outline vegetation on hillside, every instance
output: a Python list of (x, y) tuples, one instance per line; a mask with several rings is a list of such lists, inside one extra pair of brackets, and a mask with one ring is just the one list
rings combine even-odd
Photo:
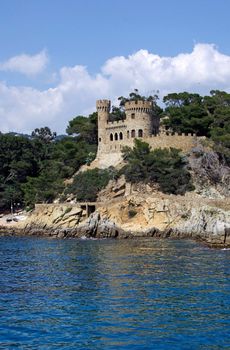
[[(13, 134), (0, 134), (0, 210), (9, 210), (11, 203), (19, 207), (32, 206), (36, 202), (51, 202), (64, 191), (64, 180), (73, 176), (83, 164), (90, 163), (95, 157), (97, 146), (97, 113), (92, 113), (89, 117), (78, 116), (69, 121), (67, 128), (67, 135), (60, 138), (47, 127), (35, 129), (30, 136)], [(209, 96), (201, 96), (197, 94), (185, 92), (168, 94), (164, 99), (165, 107), (164, 111), (157, 104), (158, 96), (156, 95), (146, 97), (139, 94), (138, 89), (130, 93), (128, 98), (119, 97), (120, 105), (112, 108), (110, 120), (119, 120), (124, 118), (124, 104), (128, 101), (147, 100), (153, 102), (155, 114), (163, 117), (162, 122), (172, 132), (187, 133), (192, 132), (198, 135), (207, 137), (207, 141), (216, 153), (221, 163), (230, 166), (230, 94), (216, 90), (211, 91)], [(179, 150), (173, 149), (150, 150), (148, 145), (140, 141), (136, 141), (134, 149), (124, 148), (124, 157), (127, 165), (122, 170), (128, 181), (135, 182), (142, 181), (156, 183), (163, 192), (169, 193), (182, 194), (186, 191), (192, 189), (190, 176), (186, 166), (186, 161), (180, 154)], [(66, 189), (66, 194), (71, 192), (75, 194), (79, 200), (95, 200), (99, 190), (107, 184), (110, 178), (116, 176), (113, 170), (103, 171), (97, 169), (86, 173), (77, 175), (74, 179), (73, 185)]]
[(74, 177), (73, 183), (66, 188), (65, 195), (71, 194), (76, 196), (79, 201), (96, 201), (98, 192), (105, 187), (106, 187), (110, 179), (112, 179), (116, 176), (117, 172), (114, 168), (111, 167), (107, 169), (99, 169), (97, 168), (83, 172), (81, 172)]
[(200, 136), (205, 136), (211, 139), (214, 143), (214, 148), (226, 163), (230, 165), (230, 94), (223, 91), (212, 90), (209, 96), (201, 96), (197, 94), (185, 92), (181, 93), (173, 93), (169, 94), (163, 98), (163, 102), (165, 103), (166, 107), (162, 116), (167, 116), (163, 121), (166, 127), (175, 132), (184, 133), (194, 133)]
[(183, 194), (186, 192), (194, 189), (192, 183), (190, 174), (186, 167), (187, 163), (184, 157), (180, 154), (180, 150), (174, 148), (166, 149), (159, 149), (151, 150), (148, 144), (137, 139), (136, 138), (134, 148), (124, 147), (123, 152), (123, 157), (126, 163), (125, 167), (121, 170), (125, 176), (127, 181), (133, 183), (141, 182), (152, 183), (157, 183), (161, 191), (165, 193), (179, 194)]
[[(79, 169), (81, 165), (88, 163), (95, 158), (97, 146), (96, 142), (97, 134), (95, 129), (94, 134), (88, 141), (88, 133), (84, 134), (85, 128), (83, 124), (82, 129), (78, 128), (77, 136), (73, 137), (68, 136), (56, 141), (56, 134), (51, 132), (47, 127), (34, 130), (30, 138), (24, 136), (20, 136), (7, 134), (0, 134), (0, 210), (8, 210), (12, 205), (16, 208), (27, 206), (32, 206), (37, 202), (51, 202), (64, 190), (64, 179), (70, 177)], [(74, 118), (74, 122), (70, 123), (73, 126), (78, 123), (78, 118)], [(87, 124), (89, 118), (85, 118)]]

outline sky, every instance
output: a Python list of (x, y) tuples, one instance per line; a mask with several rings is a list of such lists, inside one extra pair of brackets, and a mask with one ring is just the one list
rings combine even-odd
[(208, 94), (210, 90), (216, 89), (230, 92), (230, 43), (229, 39), (230, 25), (229, 17), (230, 9), (230, 1), (225, 0), (73, 0), (0, 0), (0, 132), (12, 131), (30, 133), (34, 128), (48, 126), (55, 132), (64, 133), (69, 121), (78, 115), (87, 115), (95, 110), (96, 99), (110, 99), (115, 105), (119, 96), (127, 96), (136, 87), (142, 95), (152, 94), (158, 91), (161, 98), (171, 92), (187, 91)]

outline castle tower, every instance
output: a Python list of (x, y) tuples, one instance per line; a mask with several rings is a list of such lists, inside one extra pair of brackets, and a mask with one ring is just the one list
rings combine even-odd
[(159, 130), (160, 124), (159, 116), (155, 112), (153, 101), (140, 100), (128, 101), (125, 104), (125, 112), (126, 118), (118, 119), (114, 118), (110, 118), (110, 100), (97, 100), (96, 105), (98, 116), (98, 147), (97, 154), (94, 165), (100, 168), (106, 168), (110, 166), (115, 166), (122, 161), (122, 151), (124, 146), (133, 147), (135, 138), (141, 139), (149, 144), (152, 149), (166, 147), (178, 147), (187, 152), (192, 146), (194, 143), (194, 138), (190, 135), (186, 136), (172, 135), (164, 130)]
[(96, 106), (98, 114), (98, 151), (102, 150), (105, 148), (106, 142), (106, 129), (108, 121), (110, 110), (111, 103), (110, 100), (97, 100), (96, 102)]
[(127, 136), (132, 138), (143, 137), (143, 138), (148, 137), (157, 132), (157, 128), (160, 121), (153, 115), (153, 105), (152, 101), (145, 101), (139, 100), (137, 101), (129, 101), (125, 103), (126, 118), (127, 128)]

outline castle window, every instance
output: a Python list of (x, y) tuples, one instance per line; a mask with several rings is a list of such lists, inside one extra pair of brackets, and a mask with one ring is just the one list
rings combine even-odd
[(119, 137), (120, 140), (123, 140), (123, 136), (122, 132), (120, 132)]
[(132, 113), (131, 116), (132, 119), (135, 119), (135, 113)]
[(130, 137), (129, 132), (128, 130), (127, 132), (127, 138), (129, 138)]
[(113, 134), (111, 132), (110, 137), (110, 141), (113, 141)]
[(118, 135), (119, 134), (115, 133), (115, 141), (119, 140), (118, 139)]
[(131, 133), (131, 137), (134, 138), (135, 138), (135, 130), (132, 130)]
[(144, 130), (140, 129), (138, 131), (138, 137), (143, 137), (143, 131)]
[(101, 142), (101, 138), (99, 138), (99, 142)]

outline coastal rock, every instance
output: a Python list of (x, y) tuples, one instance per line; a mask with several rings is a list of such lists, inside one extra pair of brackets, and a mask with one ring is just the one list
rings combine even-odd
[[(142, 193), (128, 196), (98, 204), (95, 212), (94, 212), (87, 218), (87, 210), (81, 208), (80, 204), (50, 204), (38, 205), (35, 209), (24, 222), (17, 226), (17, 230), (14, 230), (15, 234), (40, 235), (49, 237), (66, 238), (74, 237), (113, 238), (133, 238), (137, 237), (174, 238), (190, 238), (205, 242), (212, 246), (219, 246), (223, 247), (230, 246), (230, 199), (223, 200), (205, 199), (197, 195), (191, 194), (184, 196), (165, 195), (161, 193), (150, 194)], [(6, 232), (11, 230), (5, 229)]]
[(200, 237), (200, 239), (204, 239), (207, 243), (214, 244), (230, 244), (230, 239), (229, 235), (230, 227), (230, 213), (217, 208), (205, 206), (198, 210), (194, 207), (191, 211), (191, 216), (182, 224), (178, 226), (178, 230), (185, 233), (190, 233)]
[(97, 228), (96, 236), (100, 238), (117, 238), (119, 234), (120, 236), (121, 234), (121, 230), (117, 227), (116, 226), (114, 222), (110, 222), (108, 219), (104, 219), (100, 221)]

